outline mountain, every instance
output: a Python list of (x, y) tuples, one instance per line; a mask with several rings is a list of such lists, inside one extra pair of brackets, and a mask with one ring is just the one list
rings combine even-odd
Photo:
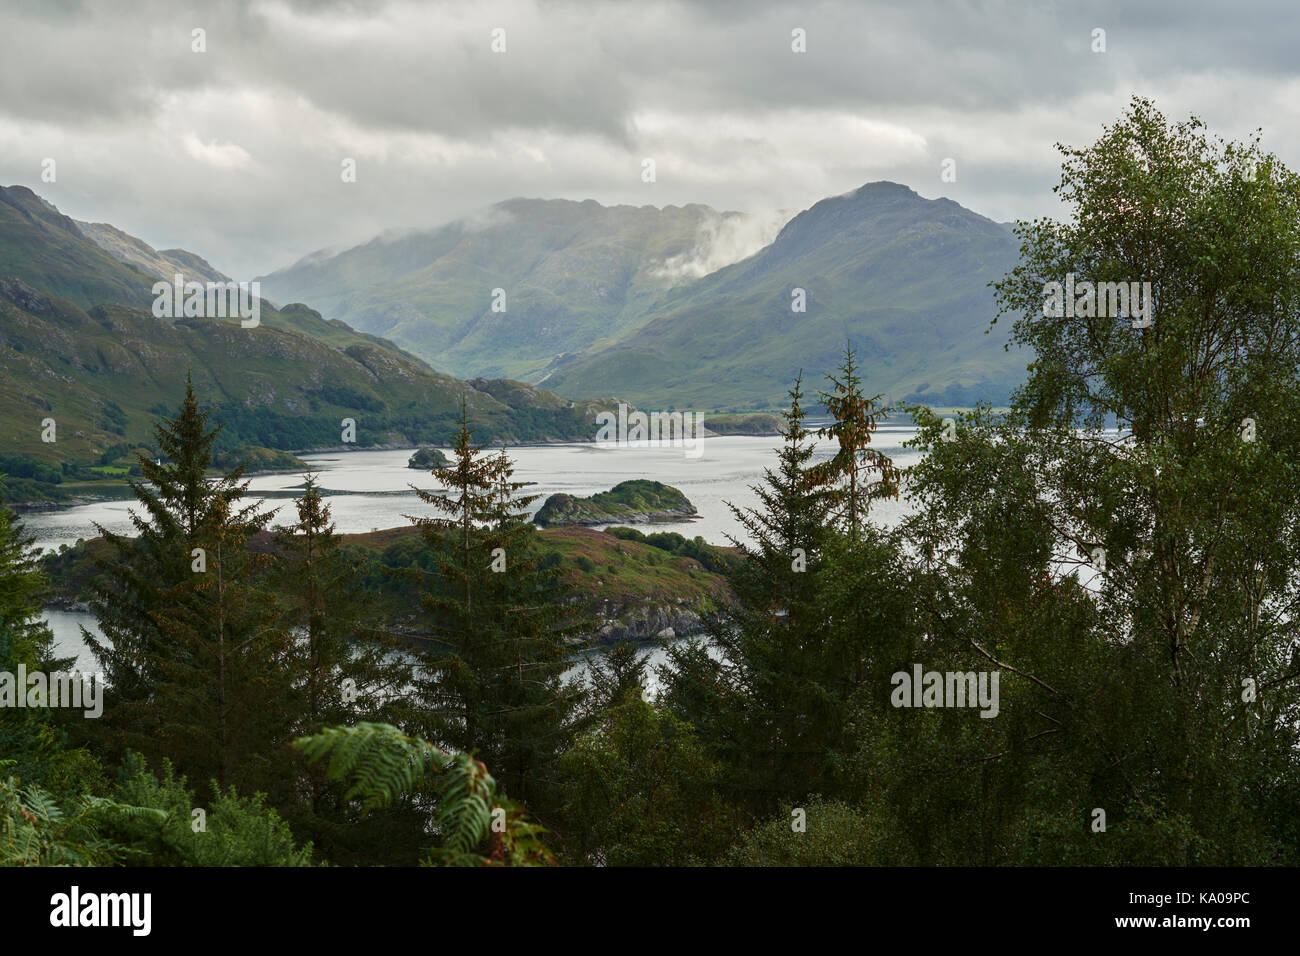
[(181, 249), (156, 250), (143, 241), (109, 224), (74, 221), (82, 234), (120, 261), (135, 266), (151, 275), (170, 280), (177, 273), (183, 274), (187, 280), (206, 282), (230, 282), (230, 278), (216, 269), (200, 256)]
[[(736, 213), (720, 213), (706, 206), (604, 206), (594, 201), (512, 199), (495, 205), (478, 215), (431, 230), (381, 237), (341, 253), (315, 252), (289, 268), (260, 278), (264, 294), (273, 299), (306, 301), (360, 329), (387, 337), (445, 371), (464, 376), (487, 375), (536, 380), (556, 356), (583, 348), (636, 326), (669, 288), (716, 268), (710, 258), (736, 248), (750, 251), (766, 240), (752, 238), (755, 221)], [(494, 288), (505, 292), (505, 312), (492, 311)]]
[[(263, 299), (259, 327), (242, 329), (237, 318), (157, 318), (151, 313), (153, 281), (192, 261), (216, 280), (222, 275), (197, 256), (177, 249), (160, 253), (111, 225), (88, 230), (115, 252), (90, 239), (82, 227), (25, 187), (0, 188), (0, 454), (21, 454), (71, 462), (101, 456), (115, 447), (152, 446), (152, 425), (159, 414), (176, 410), (189, 371), (202, 398), (214, 405), (214, 420), (225, 424), (221, 446), (251, 445), (290, 450), (341, 445), (343, 418), (355, 419), (357, 445), (443, 443), (450, 439), (464, 397), (477, 440), (573, 440), (591, 437), (600, 403), (569, 401), (533, 385), (486, 379), (470, 385), (441, 373), (384, 339), (358, 332), (297, 302), (278, 309)], [(56, 443), (41, 441), (41, 421), (49, 417), (57, 422)]]
[[(947, 199), (926, 200), (904, 185), (877, 181), (844, 196), (825, 199), (793, 218), (769, 245), (750, 257), (666, 294), (636, 327), (613, 341), (557, 360), (540, 382), (561, 394), (615, 394), (647, 407), (722, 409), (779, 404), (801, 368), (813, 389), (823, 385), (822, 375), (835, 367), (849, 339), (860, 358), (867, 389), (893, 399), (913, 398), (935, 405), (966, 405), (982, 398), (1000, 402), (1024, 376), (1025, 356), (1004, 351), (1006, 325), (984, 334), (996, 312), (988, 282), (999, 278), (1017, 262), (1018, 242), (1009, 226), (995, 223)], [(806, 313), (792, 313), (792, 290), (806, 290)]]
[[(226, 426), (221, 447), (249, 445), (283, 449), (341, 446), (343, 418), (356, 420), (356, 445), (449, 443), (464, 396), (477, 441), (579, 440), (594, 435), (597, 403), (574, 403), (539, 389), (528, 389), (526, 404), (509, 404), (511, 383), (483, 382), (479, 388), (438, 373), (390, 348), (356, 344), (343, 349), (301, 332), (265, 326), (250, 330), (221, 319), (158, 320), (149, 311), (113, 304), (83, 310), (65, 300), (46, 295), (20, 281), (0, 277), (0, 454), (19, 453), (82, 462), (115, 447), (153, 446), (152, 425), (159, 414), (175, 412), (189, 371), (202, 398), (216, 406), (212, 419)], [(57, 443), (41, 442), (41, 421), (47, 417), (57, 421)]]
[[(616, 395), (645, 406), (726, 410), (777, 407), (801, 368), (815, 390), (851, 339), (864, 364), (868, 388), (894, 399), (915, 398), (937, 405), (966, 405), (985, 398), (1000, 404), (1024, 377), (1024, 356), (1005, 352), (1006, 326), (985, 334), (995, 310), (989, 284), (1017, 262), (1018, 243), (1009, 225), (995, 223), (947, 199), (927, 200), (899, 183), (879, 182), (817, 203), (792, 219), (764, 246), (753, 219), (696, 205), (661, 209), (558, 200), (510, 200), (476, 217), (429, 231), (384, 238), (338, 253), (320, 252), (261, 280), (268, 296), (302, 299), (363, 329), (390, 337), (441, 369), (460, 375), (502, 375), (532, 381), (567, 396)], [(490, 311), (494, 288), (506, 290), (507, 312)], [(792, 290), (805, 289), (807, 312), (791, 312)]]
[(0, 187), (0, 275), (17, 278), (48, 294), (59, 296), (86, 308), (99, 303), (118, 302), (146, 305), (151, 298), (149, 291), (153, 278), (121, 261), (87, 238), (75, 223), (25, 186)]

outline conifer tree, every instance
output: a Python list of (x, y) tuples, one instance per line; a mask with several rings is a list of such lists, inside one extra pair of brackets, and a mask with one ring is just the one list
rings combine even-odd
[(443, 516), (413, 518), (429, 546), (439, 553), (440, 581), (423, 599), (433, 621), (436, 647), (424, 653), (425, 672), (416, 681), (426, 734), (442, 745), (475, 755), (491, 765), (504, 791), (518, 800), (544, 804), (551, 796), (550, 767), (569, 741), (581, 688), (561, 680), (569, 665), (566, 639), (582, 627), (582, 610), (568, 599), (558, 567), (543, 568), (534, 549), (536, 530), (527, 522), (527, 508), (537, 497), (517, 494), (524, 484), (513, 480), (513, 465), (504, 448), (493, 456), (473, 446), (464, 405), (451, 465), (431, 472), (449, 489), (446, 496), (415, 489), (420, 498)]
[(130, 483), (144, 513), (131, 512), (138, 537), (130, 538), (99, 529), (114, 547), (114, 559), (101, 564), (102, 574), (93, 587), (92, 608), (105, 635), (102, 641), (87, 633), (87, 641), (112, 686), (103, 721), (115, 746), (135, 748), (150, 758), (168, 757), (193, 780), (269, 790), (288, 781), (273, 752), (290, 738), (288, 640), (271, 599), (259, 582), (269, 558), (249, 552), (249, 538), (265, 528), (272, 515), (258, 504), (239, 504), (247, 488), (240, 468), (212, 479), (207, 474), (219, 428), (208, 429), (208, 413), (202, 411), (189, 381), (179, 415), (156, 426), (157, 442), (167, 461), (139, 458), (144, 480)]
[(899, 473), (889, 458), (869, 445), (882, 413), (879, 403), (880, 396), (866, 397), (863, 392), (860, 372), (850, 343), (846, 343), (845, 352), (837, 373), (828, 375), (832, 389), (818, 393), (833, 422), (817, 431), (818, 438), (833, 437), (839, 448), (830, 460), (814, 467), (814, 474), (831, 488), (835, 517), (846, 531), (851, 542), (857, 542), (867, 518), (870, 502), (879, 497), (897, 497), (899, 490)]
[[(393, 721), (397, 712), (396, 700), (409, 689), (413, 673), (408, 653), (375, 627), (375, 597), (361, 585), (359, 562), (346, 554), (314, 475), (306, 475), (303, 494), (294, 501), (298, 521), (276, 528), (276, 560), (267, 577), (280, 609), (280, 625), (290, 636), (291, 698), (285, 701), (286, 710), (292, 708), (294, 734), (317, 734), (329, 726)], [(412, 848), (419, 845), (422, 820), (405, 797), (394, 807), (362, 817), (340, 781), (328, 779), (321, 767), (301, 766), (297, 791), (301, 799), (281, 812), (301, 839), (310, 840), (323, 857), (338, 865), (415, 862)]]
[(778, 468), (765, 470), (762, 483), (754, 488), (760, 507), (731, 509), (751, 540), (731, 539), (744, 558), (725, 573), (734, 596), (714, 634), (722, 660), (691, 644), (669, 650), (670, 665), (663, 674), (670, 706), (687, 718), (733, 770), (731, 778), (754, 809), (770, 807), (778, 795), (803, 794), (824, 771), (821, 758), (836, 715), (828, 682), (825, 640), (829, 622), (820, 598), (825, 553), (834, 531), (828, 527), (832, 496), (812, 465), (814, 448), (805, 426), (801, 377), (791, 389)]
[(204, 556), (191, 566), (191, 577), (165, 593), (162, 607), (153, 613), (164, 644), (156, 661), (160, 676), (147, 707), (157, 715), (158, 738), (146, 753), (167, 756), (192, 779), (267, 792), (276, 803), (286, 799), (288, 752), (276, 750), (291, 740), (294, 726), (292, 637), (281, 624), (275, 597), (263, 588), (261, 578), (272, 559), (249, 549), (249, 540), (270, 521), (270, 513), (246, 508), (232, 514), (224, 499), (217, 499), (196, 539)]
[(388, 720), (387, 705), (410, 681), (410, 666), (392, 657), (392, 644), (374, 627), (374, 597), (360, 586), (360, 562), (346, 555), (331, 518), (331, 510), (321, 494), (314, 475), (306, 475), (303, 494), (294, 501), (298, 521), (276, 528), (276, 561), (267, 579), (280, 607), (281, 625), (294, 636), (293, 665), (298, 702), (298, 733), (314, 733), (329, 725), (354, 723), (364, 720)]
[(187, 377), (186, 395), (176, 419), (164, 419), (154, 427), (159, 459), (140, 454), (137, 459), (143, 478), (128, 480), (128, 486), (143, 510), (129, 512), (136, 536), (118, 535), (96, 524), (98, 532), (113, 548), (112, 557), (98, 565), (102, 574), (92, 586), (91, 607), (105, 640), (83, 631), (83, 635), (113, 688), (113, 701), (126, 708), (148, 698), (159, 676), (156, 669), (160, 640), (155, 614), (162, 607), (164, 594), (192, 579), (193, 553), (217, 503), (238, 499), (241, 468), (213, 480), (206, 475), (213, 461), (213, 446), (220, 429), (207, 429), (208, 413), (200, 409), (191, 380)]

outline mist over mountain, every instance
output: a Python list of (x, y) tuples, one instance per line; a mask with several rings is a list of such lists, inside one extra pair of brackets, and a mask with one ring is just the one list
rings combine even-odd
[[(862, 364), (867, 389), (895, 400), (911, 398), (941, 405), (1003, 400), (1024, 375), (1026, 357), (1003, 349), (1008, 337), (1003, 325), (986, 334), (995, 309), (989, 284), (1015, 265), (1018, 243), (1010, 226), (991, 221), (947, 199), (927, 200), (903, 185), (877, 181), (846, 195), (825, 199), (790, 220), (772, 243), (751, 257), (666, 293), (638, 326), (613, 341), (558, 360), (540, 381), (564, 395), (593, 394), (617, 385), (619, 394), (642, 404), (708, 408), (777, 406), (801, 369), (811, 374), (814, 387), (821, 384), (820, 372), (835, 367), (847, 341), (852, 343)], [(806, 311), (793, 311), (801, 289)]]
[[(214, 419), (224, 424), (223, 445), (294, 449), (338, 445), (342, 418), (357, 421), (357, 445), (448, 441), (463, 398), (483, 439), (572, 440), (590, 437), (597, 405), (563, 399), (544, 389), (484, 377), (469, 384), (435, 370), (383, 338), (359, 332), (298, 302), (278, 308), (262, 299), (258, 327), (242, 329), (239, 317), (156, 317), (152, 310), (154, 282), (182, 273), (187, 281), (227, 281), (227, 277), (197, 254), (177, 249), (159, 251), (113, 225), (76, 223), (25, 186), (0, 189), (0, 451), (71, 460), (93, 458), (115, 447), (149, 447), (156, 415), (172, 410), (188, 376), (215, 407)], [(59, 424), (57, 444), (41, 441), (39, 423), (48, 416)]]
[[(667, 291), (754, 252), (770, 241), (783, 221), (777, 213), (759, 217), (718, 211), (706, 206), (604, 206), (594, 201), (511, 199), (434, 230), (386, 235), (338, 254), (315, 252), (288, 269), (260, 277), (264, 293), (273, 299), (306, 301), (362, 330), (383, 335), (451, 374), (501, 376), (537, 380), (556, 356), (579, 350), (638, 326)], [(505, 292), (495, 300), (506, 311), (493, 311), (495, 289)]]
[[(820, 202), (795, 216), (723, 214), (704, 206), (606, 207), (590, 200), (509, 200), (436, 230), (385, 236), (341, 253), (316, 253), (261, 280), (268, 296), (307, 301), (361, 329), (388, 337), (443, 370), (460, 375), (503, 375), (541, 383), (570, 397), (616, 394), (639, 403), (715, 408), (776, 407), (800, 369), (830, 369), (849, 340), (862, 355), (869, 387), (897, 399), (913, 396), (944, 405), (1003, 400), (1025, 372), (1023, 358), (1004, 352), (1005, 333), (984, 334), (994, 313), (988, 284), (1014, 265), (1017, 245), (1011, 230), (946, 199), (926, 200), (905, 186), (880, 181)], [(806, 312), (792, 312), (795, 290), (802, 288)], [(505, 312), (493, 311), (494, 289), (503, 297)]]

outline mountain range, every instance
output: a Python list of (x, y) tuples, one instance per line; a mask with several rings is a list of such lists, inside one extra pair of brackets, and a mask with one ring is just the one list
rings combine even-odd
[[(155, 248), (111, 224), (75, 221), (24, 186), (0, 189), (0, 453), (93, 457), (118, 447), (150, 446), (155, 417), (176, 405), (187, 373), (213, 407), (226, 446), (253, 445), (289, 450), (339, 445), (343, 418), (356, 419), (358, 445), (446, 443), (463, 398), (481, 440), (573, 440), (591, 438), (596, 414), (621, 399), (643, 407), (725, 412), (778, 407), (801, 370), (813, 392), (851, 341), (871, 392), (943, 406), (1002, 401), (1023, 376), (1025, 357), (1005, 350), (1005, 327), (988, 328), (994, 305), (988, 284), (1015, 265), (1017, 245), (1013, 230), (944, 199), (928, 200), (899, 184), (880, 182), (819, 202), (780, 224), (704, 206), (606, 206), (590, 201), (512, 199), (446, 226), (383, 236), (349, 250), (314, 253), (287, 269), (262, 277), (261, 327), (244, 330), (235, 319), (154, 317), (152, 285), (179, 272), (190, 280), (221, 282), (229, 278), (195, 252)], [(40, 440), (41, 420), (59, 422), (59, 449)]]
[[(152, 283), (181, 271), (188, 278), (225, 278), (202, 259), (183, 250), (158, 251), (112, 226), (76, 223), (24, 186), (0, 188), (0, 453), (85, 462), (117, 448), (153, 447), (152, 427), (159, 414), (175, 412), (189, 374), (223, 430), (223, 446), (253, 445), (290, 450), (341, 445), (343, 418), (355, 419), (357, 445), (447, 443), (464, 400), (478, 440), (579, 440), (593, 435), (595, 415), (609, 403), (575, 402), (523, 383), (481, 378), (471, 383), (451, 378), (382, 338), (358, 332), (298, 302), (278, 308), (262, 300), (260, 327), (244, 329), (238, 319), (154, 317)], [(42, 441), (42, 422), (49, 417), (56, 421), (55, 442)]]
[(500, 375), (538, 381), (555, 358), (639, 326), (665, 293), (696, 265), (692, 257), (703, 236), (733, 236), (745, 219), (737, 213), (721, 214), (703, 205), (657, 207), (604, 206), (592, 201), (510, 199), (471, 217), (430, 230), (379, 237), (341, 253), (315, 252), (286, 270), (259, 277), (264, 293), (272, 299), (304, 301), (363, 330), (384, 336), (457, 376)]
[[(615, 395), (643, 406), (730, 410), (778, 407), (800, 369), (818, 386), (850, 341), (860, 356), (868, 389), (892, 399), (913, 399), (943, 405), (1002, 402), (1024, 375), (1025, 357), (1006, 350), (1006, 327), (988, 327), (995, 310), (989, 284), (1015, 265), (1018, 243), (1012, 230), (946, 199), (927, 200), (899, 183), (877, 182), (802, 210), (765, 242), (747, 217), (702, 206), (634, 207), (562, 200), (509, 200), (472, 217), (434, 229), (382, 237), (348, 250), (316, 252), (287, 269), (261, 277), (263, 292), (272, 298), (304, 300), (360, 329), (389, 337), (437, 367), (458, 375), (506, 375), (536, 383), (565, 396)], [(504, 299), (504, 311), (493, 311), (494, 296)], [(801, 295), (805, 311), (792, 309)]]

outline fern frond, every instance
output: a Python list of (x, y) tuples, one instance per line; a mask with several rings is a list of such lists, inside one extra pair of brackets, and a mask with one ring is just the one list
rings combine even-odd
[(329, 778), (350, 781), (346, 799), (361, 799), (366, 810), (388, 806), (402, 795), (413, 791), (418, 784), (447, 765), (451, 758), (424, 740), (406, 735), (389, 724), (362, 722), (353, 727), (333, 727), (313, 736), (296, 740), (293, 746), (303, 752), (312, 763), (328, 758), (326, 773)]

